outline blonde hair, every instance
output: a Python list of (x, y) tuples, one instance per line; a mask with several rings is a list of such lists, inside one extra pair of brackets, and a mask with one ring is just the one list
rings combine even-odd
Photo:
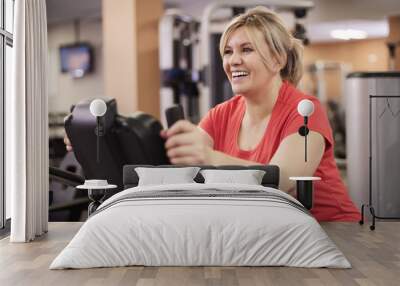
[(294, 38), (284, 24), (280, 17), (274, 12), (262, 6), (259, 6), (249, 10), (245, 13), (238, 16), (233, 19), (223, 33), (220, 42), (220, 52), (222, 57), (228, 41), (233, 32), (239, 28), (244, 27), (253, 45), (267, 67), (271, 69), (273, 62), (268, 58), (268, 54), (260, 48), (260, 41), (264, 40), (269, 47), (271, 54), (275, 60), (282, 68), (280, 71), (281, 78), (288, 81), (296, 86), (300, 80), (303, 74), (303, 69), (302, 56), (303, 46), (300, 40)]

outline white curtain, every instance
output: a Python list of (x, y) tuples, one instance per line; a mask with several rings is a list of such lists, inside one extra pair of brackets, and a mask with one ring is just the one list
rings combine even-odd
[(47, 95), (47, 31), (46, 8), (45, 0), (17, 0), (15, 4), (14, 33), (14, 48), (13, 92), (10, 98), (6, 98), (6, 187), (11, 189), (11, 231), (10, 242), (28, 242), (48, 231), (48, 118)]

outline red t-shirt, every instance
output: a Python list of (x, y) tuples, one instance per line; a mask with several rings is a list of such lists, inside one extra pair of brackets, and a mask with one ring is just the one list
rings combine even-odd
[[(239, 94), (210, 110), (198, 125), (214, 139), (214, 149), (235, 157), (264, 164), (268, 164), (285, 137), (298, 132), (299, 127), (303, 125), (304, 119), (297, 113), (297, 104), (303, 99), (309, 99), (314, 103), (315, 109), (308, 122), (309, 129), (319, 133), (325, 138), (325, 150), (323, 156), (314, 176), (321, 177), (321, 181), (314, 181), (314, 204), (311, 212), (318, 221), (359, 221), (360, 213), (351, 200), (342, 181), (334, 159), (333, 146), (333, 134), (326, 113), (316, 97), (303, 94), (285, 80), (281, 87), (268, 124), (262, 140), (253, 150), (241, 150), (238, 145), (238, 135), (246, 107), (244, 98)], [(302, 149), (298, 152), (304, 152), (304, 146)]]

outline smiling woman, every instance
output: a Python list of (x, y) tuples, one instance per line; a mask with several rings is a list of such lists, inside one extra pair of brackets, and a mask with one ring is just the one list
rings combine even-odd
[[(236, 18), (233, 20), (223, 35), (220, 42), (220, 52), (224, 62), (224, 69), (230, 79), (229, 61), (232, 60), (233, 48), (231, 45), (236, 45), (237, 49), (245, 55), (253, 56), (257, 61), (265, 69), (264, 72), (275, 72), (279, 71), (282, 79), (287, 80), (294, 85), (297, 85), (303, 74), (302, 63), (302, 45), (300, 40), (294, 38), (287, 30), (281, 19), (274, 13), (270, 12), (262, 16), (256, 13), (248, 17)], [(228, 42), (234, 39), (240, 42)], [(257, 52), (256, 58), (253, 51)], [(238, 34), (234, 38), (233, 34)], [(238, 58), (234, 58), (233, 60), (238, 60)]]
[[(316, 97), (303, 94), (295, 88), (302, 75), (302, 43), (293, 37), (277, 14), (263, 7), (256, 7), (234, 18), (221, 37), (220, 48), (224, 70), (229, 80), (235, 97), (211, 109), (201, 121), (198, 127), (187, 121), (179, 121), (162, 134), (167, 140), (166, 146), (170, 160), (173, 164), (248, 165), (261, 164), (271, 164), (280, 166), (280, 190), (294, 195), (294, 183), (289, 180), (289, 176), (317, 176), (323, 179), (315, 183), (315, 192), (313, 214), (320, 221), (332, 220), (339, 221), (359, 221), (359, 213), (350, 199), (338, 171), (333, 154), (333, 137), (326, 113)], [(298, 133), (299, 127), (303, 125), (303, 117), (297, 113), (297, 104), (304, 99), (312, 100), (315, 107), (314, 115), (309, 119), (308, 161), (304, 162), (304, 141)]]

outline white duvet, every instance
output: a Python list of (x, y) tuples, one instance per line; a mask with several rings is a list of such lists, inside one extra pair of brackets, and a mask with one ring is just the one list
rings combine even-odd
[[(137, 187), (129, 189), (115, 195), (103, 203), (95, 214), (86, 221), (72, 240), (50, 265), (50, 269), (106, 267), (135, 265), (156, 266), (204, 266), (208, 265), (221, 266), (280, 266), (350, 268), (350, 264), (341, 252), (329, 238), (314, 218), (295, 204), (299, 204), (294, 198), (276, 189), (251, 185), (211, 184), (194, 184), (189, 184)], [(234, 195), (225, 197), (213, 196), (183, 196), (176, 195), (172, 197), (147, 197), (129, 199), (129, 196), (157, 192), (162, 192), (177, 190), (202, 193), (213, 192), (234, 192), (241, 193), (240, 198)], [(251, 196), (251, 191), (262, 191), (272, 198), (255, 197)], [(250, 194), (246, 198), (246, 190)]]

